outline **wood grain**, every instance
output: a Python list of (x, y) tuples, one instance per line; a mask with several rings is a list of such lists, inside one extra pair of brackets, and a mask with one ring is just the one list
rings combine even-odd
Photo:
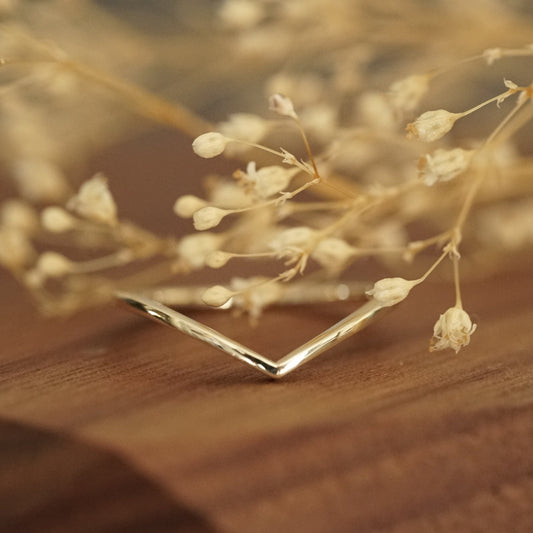
[[(494, 277), (465, 285), (464, 297), (479, 326), (470, 346), (460, 353), (428, 353), (427, 345), (434, 320), (452, 299), (450, 285), (438, 282), (413, 294), (403, 305), (364, 331), (277, 383), (199, 342), (118, 308), (90, 311), (65, 320), (41, 319), (15, 284), (4, 275), (0, 281), (3, 307), (0, 323), (0, 531), (133, 531), (318, 532), (526, 532), (533, 531), (533, 288), (530, 257)], [(318, 308), (267, 311), (257, 330), (220, 312), (197, 312), (194, 316), (267, 355), (280, 355), (345, 315), (352, 307), (346, 303)]]

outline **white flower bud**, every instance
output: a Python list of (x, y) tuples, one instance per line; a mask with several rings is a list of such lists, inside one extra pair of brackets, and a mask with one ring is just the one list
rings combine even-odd
[(220, 307), (226, 304), (233, 297), (234, 293), (228, 289), (220, 285), (216, 285), (208, 289), (203, 293), (202, 298), (205, 304), (215, 307)]
[(423, 180), (426, 185), (431, 186), (438, 182), (445, 182), (452, 179), (466, 170), (469, 165), (474, 152), (470, 150), (465, 150), (458, 148), (449, 150), (439, 149), (420, 158), (418, 164), (418, 176)]
[(314, 237), (315, 233), (310, 227), (300, 226), (281, 231), (269, 242), (269, 247), (275, 251), (281, 252), (288, 249), (305, 249)]
[(406, 128), (409, 138), (413, 137), (424, 142), (432, 142), (439, 139), (451, 130), (456, 120), (458, 120), (463, 115), (459, 113), (452, 113), (442, 109), (438, 110), (425, 112), (421, 115), (413, 122), (408, 124)]
[(11, 199), (4, 202), (0, 208), (0, 224), (3, 226), (17, 229), (29, 235), (33, 234), (39, 226), (39, 219), (33, 207), (21, 200), (15, 199)]
[(279, 301), (283, 293), (282, 287), (280, 283), (269, 281), (265, 277), (255, 276), (250, 278), (240, 278), (238, 277), (232, 278), (230, 286), (235, 291), (231, 303), (234, 308), (241, 309), (249, 313), (252, 319), (258, 319), (264, 308)]
[(277, 93), (269, 97), (269, 109), (275, 112), (280, 115), (290, 117), (296, 119), (297, 117), (294, 108), (293, 104), (290, 98), (281, 94)]
[(216, 269), (221, 268), (226, 265), (227, 262), (231, 259), (232, 255), (228, 253), (223, 251), (218, 250), (210, 253), (207, 257), (205, 262), (208, 267)]
[(175, 203), (173, 207), (174, 213), (183, 218), (191, 218), (195, 212), (208, 205), (206, 201), (193, 195), (185, 195), (178, 198)]
[(193, 151), (199, 156), (203, 158), (211, 158), (219, 155), (223, 153), (227, 144), (230, 140), (220, 133), (216, 132), (208, 132), (197, 137), (192, 144)]
[(333, 138), (337, 128), (337, 110), (334, 106), (323, 103), (318, 103), (306, 108), (300, 115), (300, 120), (303, 128), (321, 142), (326, 142)]
[(205, 232), (206, 233), (188, 235), (181, 239), (177, 248), (180, 258), (189, 266), (194, 269), (199, 269), (205, 266), (207, 257), (218, 248), (224, 237), (215, 233)]
[(260, 198), (267, 198), (277, 194), (287, 188), (293, 178), (300, 170), (296, 168), (287, 169), (276, 165), (263, 167), (257, 170), (253, 161), (248, 164), (246, 173), (242, 173), (250, 183), (252, 183), (255, 191)]
[(76, 219), (61, 207), (52, 206), (52, 207), (45, 208), (41, 214), (41, 223), (46, 230), (56, 233), (61, 233), (73, 229), (76, 223)]
[(21, 159), (16, 161), (13, 167), (14, 176), (21, 195), (34, 203), (45, 202), (62, 202), (68, 193), (69, 185), (61, 169), (52, 162), (42, 158), (32, 157)]
[(209, 229), (217, 226), (224, 217), (231, 212), (231, 211), (211, 206), (207, 206), (195, 212), (193, 216), (193, 220), (194, 226), (196, 230), (201, 231)]
[(77, 195), (68, 202), (67, 207), (83, 217), (94, 222), (110, 225), (116, 224), (117, 220), (117, 208), (107, 184), (107, 180), (104, 175), (99, 173), (89, 180), (82, 184)]
[(390, 101), (385, 94), (375, 91), (369, 91), (361, 94), (356, 103), (358, 116), (362, 123), (376, 131), (393, 132), (396, 128), (396, 121), (394, 115), (394, 108)]
[[(268, 122), (258, 115), (242, 113), (239, 113), (230, 115), (229, 120), (221, 123), (217, 126), (217, 130), (227, 138), (237, 139), (251, 143), (258, 143), (266, 134), (270, 127)], [(227, 146), (226, 152), (229, 156), (243, 153), (251, 148), (244, 143), (233, 143)]]
[(434, 333), (430, 345), (430, 351), (436, 351), (451, 348), (457, 353), (462, 347), (468, 345), (470, 341), (470, 336), (475, 332), (477, 325), (473, 324), (468, 314), (461, 307), (452, 307), (440, 316), (434, 327)]
[(24, 267), (32, 261), (35, 253), (33, 248), (25, 233), (19, 229), (7, 227), (0, 227), (0, 264), (11, 270), (18, 270)]
[(262, 18), (264, 14), (264, 6), (257, 2), (250, 0), (225, 0), (219, 10), (218, 15), (223, 24), (229, 28), (240, 30), (242, 30), (254, 27)]
[(411, 290), (417, 283), (416, 281), (412, 281), (397, 277), (398, 278), (385, 278), (376, 282), (371, 290), (366, 292), (367, 296), (371, 296), (383, 306), (391, 306), (400, 302), (406, 298)]
[(333, 271), (342, 269), (349, 260), (356, 253), (356, 249), (341, 239), (337, 238), (328, 238), (320, 241), (310, 256), (322, 266)]
[(210, 184), (209, 196), (208, 199), (210, 204), (218, 206), (221, 209), (228, 209), (228, 210), (245, 208), (251, 205), (252, 201), (252, 197), (245, 188), (234, 182), (229, 182), (222, 180)]
[(43, 252), (37, 261), (36, 270), (47, 277), (60, 277), (72, 271), (73, 263), (67, 257), (55, 252)]
[(427, 92), (429, 87), (430, 77), (429, 73), (428, 74), (411, 75), (395, 82), (390, 86), (389, 93), (389, 98), (392, 105), (398, 112), (404, 113), (408, 113), (414, 110), (418, 105), (420, 101)]

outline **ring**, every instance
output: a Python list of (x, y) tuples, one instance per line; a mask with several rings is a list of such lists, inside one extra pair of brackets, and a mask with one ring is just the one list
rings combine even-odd
[(224, 352), (237, 359), (249, 365), (270, 377), (276, 379), (281, 378), (365, 327), (385, 308), (374, 299), (369, 300), (343, 319), (277, 361), (265, 357), (209, 327), (155, 300), (138, 293), (121, 291), (116, 293), (117, 298), (143, 315), (163, 323)]

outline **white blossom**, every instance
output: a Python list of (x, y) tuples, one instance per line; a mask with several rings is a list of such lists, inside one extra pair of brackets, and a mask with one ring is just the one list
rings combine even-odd
[(456, 120), (458, 120), (463, 115), (459, 113), (453, 113), (440, 109), (441, 110), (428, 111), (419, 116), (414, 122), (408, 124), (406, 128), (408, 135), (424, 142), (432, 142), (439, 139), (451, 130)]
[(283, 230), (276, 235), (269, 243), (269, 247), (275, 251), (280, 252), (287, 250), (304, 250), (311, 242), (315, 235), (315, 231), (308, 227), (304, 226), (295, 227)]
[(461, 308), (456, 306), (448, 309), (445, 313), (441, 315), (434, 327), (434, 332), (430, 347), (430, 351), (436, 351), (451, 348), (457, 353), (462, 347), (468, 345), (470, 341), (470, 336), (475, 332), (477, 325), (473, 324), (468, 314)]
[(36, 270), (46, 277), (60, 277), (72, 271), (73, 262), (61, 254), (48, 251), (50, 252), (45, 252), (39, 256), (36, 267)]
[(8, 227), (0, 227), (0, 264), (11, 270), (18, 270), (29, 264), (32, 260), (35, 253), (33, 248), (25, 233), (19, 229)]
[(297, 119), (293, 104), (290, 98), (286, 96), (279, 93), (277, 93), (270, 96), (269, 101), (269, 108), (273, 111), (280, 115), (289, 117)]
[(173, 207), (174, 213), (183, 218), (191, 218), (195, 212), (208, 205), (206, 201), (193, 195), (185, 195), (178, 198), (175, 203)]
[(224, 237), (216, 233), (206, 232), (204, 233), (188, 235), (181, 239), (177, 248), (180, 258), (189, 266), (194, 269), (199, 269), (205, 266), (207, 257), (219, 247)]
[(210, 306), (216, 307), (220, 307), (226, 304), (233, 297), (234, 293), (225, 287), (219, 285), (208, 288), (203, 294), (202, 297), (203, 302)]
[(13, 171), (21, 196), (34, 203), (63, 201), (68, 193), (69, 185), (61, 169), (54, 163), (43, 158), (33, 157), (28, 157), (16, 161), (13, 166)]
[[(260, 141), (268, 131), (269, 125), (267, 121), (258, 115), (243, 113), (236, 113), (231, 115), (228, 120), (219, 124), (217, 128), (220, 133), (226, 137), (256, 143)], [(243, 146), (236, 144), (234, 146)], [(246, 150), (248, 147), (244, 146)]]
[(209, 196), (208, 198), (210, 203), (217, 206), (222, 209), (228, 209), (228, 210), (245, 208), (251, 205), (253, 197), (249, 194), (247, 190), (236, 183), (223, 180), (219, 180), (210, 184)]
[(39, 219), (33, 207), (22, 200), (16, 199), (9, 199), (0, 206), (0, 225), (17, 229), (29, 235), (33, 234), (39, 226)]
[(104, 175), (99, 173), (89, 180), (83, 183), (77, 195), (68, 202), (67, 207), (88, 220), (109, 225), (114, 225), (117, 221), (117, 207), (107, 184), (107, 180)]
[(211, 158), (219, 155), (223, 153), (229, 140), (230, 140), (220, 133), (216, 132), (208, 132), (197, 137), (192, 144), (193, 151), (199, 156), (203, 158)]
[(418, 105), (423, 96), (426, 94), (429, 87), (430, 75), (426, 74), (412, 75), (397, 81), (392, 84), (389, 89), (389, 98), (392, 105), (398, 112), (407, 113), (413, 111)]
[(234, 292), (232, 302), (232, 307), (244, 310), (249, 313), (252, 319), (257, 319), (261, 314), (264, 308), (279, 301), (282, 295), (283, 291), (281, 284), (270, 280), (265, 284), (266, 278), (257, 276), (249, 278), (244, 278), (236, 277), (232, 278), (230, 284), (231, 288)]
[(225, 0), (219, 10), (218, 15), (223, 24), (229, 28), (240, 30), (251, 28), (257, 25), (264, 15), (264, 7), (261, 3), (251, 0)]
[(76, 219), (69, 213), (61, 207), (51, 206), (43, 210), (41, 214), (41, 223), (46, 230), (55, 233), (61, 233), (73, 229), (76, 223)]
[(246, 173), (242, 173), (252, 185), (254, 190), (260, 198), (267, 198), (279, 193), (286, 189), (295, 175), (299, 172), (298, 168), (287, 169), (276, 165), (263, 167), (256, 171), (255, 161), (248, 164)]
[(368, 91), (361, 94), (357, 101), (357, 112), (360, 119), (364, 124), (373, 130), (392, 133), (396, 127), (396, 121), (394, 115), (393, 108), (386, 94), (376, 91)]
[(232, 254), (219, 250), (217, 250), (212, 252), (207, 256), (205, 261), (206, 265), (212, 268), (216, 269), (221, 268), (226, 265), (226, 263), (232, 258)]
[(207, 206), (202, 208), (194, 213), (193, 217), (193, 221), (195, 229), (199, 231), (203, 231), (217, 226), (224, 217), (231, 212), (231, 211), (211, 206)]
[(372, 297), (383, 306), (392, 306), (400, 302), (406, 298), (411, 290), (418, 282), (407, 280), (397, 277), (395, 278), (385, 278), (377, 281), (372, 289), (366, 292), (367, 295)]
[(452, 179), (466, 170), (469, 165), (474, 152), (471, 150), (464, 150), (459, 148), (449, 150), (439, 149), (420, 158), (418, 165), (418, 175), (423, 180), (426, 185), (431, 186), (438, 182), (445, 182)]
[(334, 137), (336, 130), (338, 126), (337, 121), (337, 109), (331, 105), (326, 103), (318, 103), (304, 109), (299, 115), (302, 126), (308, 132), (315, 138), (322, 142), (326, 142)]
[(320, 241), (311, 253), (311, 257), (321, 265), (329, 270), (334, 271), (342, 269), (350, 259), (356, 252), (356, 248), (350, 245), (343, 240), (338, 238), (328, 238)]

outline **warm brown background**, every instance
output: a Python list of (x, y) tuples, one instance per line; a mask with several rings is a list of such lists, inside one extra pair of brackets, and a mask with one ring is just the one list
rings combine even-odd
[[(456, 356), (453, 352), (427, 353), (427, 344), (435, 318), (451, 303), (451, 286), (439, 282), (416, 291), (403, 305), (367, 329), (278, 383), (269, 380), (225, 355), (179, 333), (145, 320), (117, 307), (85, 312), (66, 320), (40, 319), (25, 296), (6, 275), (1, 274), (0, 367), (0, 531), (5, 532), (179, 531), (276, 532), (426, 532), (430, 531), (533, 532), (533, 287), (530, 255), (491, 279), (466, 284), (463, 297), (479, 326), (470, 346)], [(130, 198), (126, 206), (143, 223), (158, 215), (150, 210), (151, 201), (166, 201), (166, 211), (185, 184), (171, 181), (151, 195), (159, 177), (183, 176), (189, 157), (177, 138), (168, 137), (130, 146), (122, 155), (102, 157), (94, 166), (132, 184), (117, 195)], [(257, 331), (221, 312), (196, 312), (195, 316), (269, 356), (280, 356), (352, 310), (347, 303), (327, 307), (268, 311)], [(206, 169), (196, 168), (187, 173), (189, 184)], [(162, 164), (154, 175), (153, 156)]]

